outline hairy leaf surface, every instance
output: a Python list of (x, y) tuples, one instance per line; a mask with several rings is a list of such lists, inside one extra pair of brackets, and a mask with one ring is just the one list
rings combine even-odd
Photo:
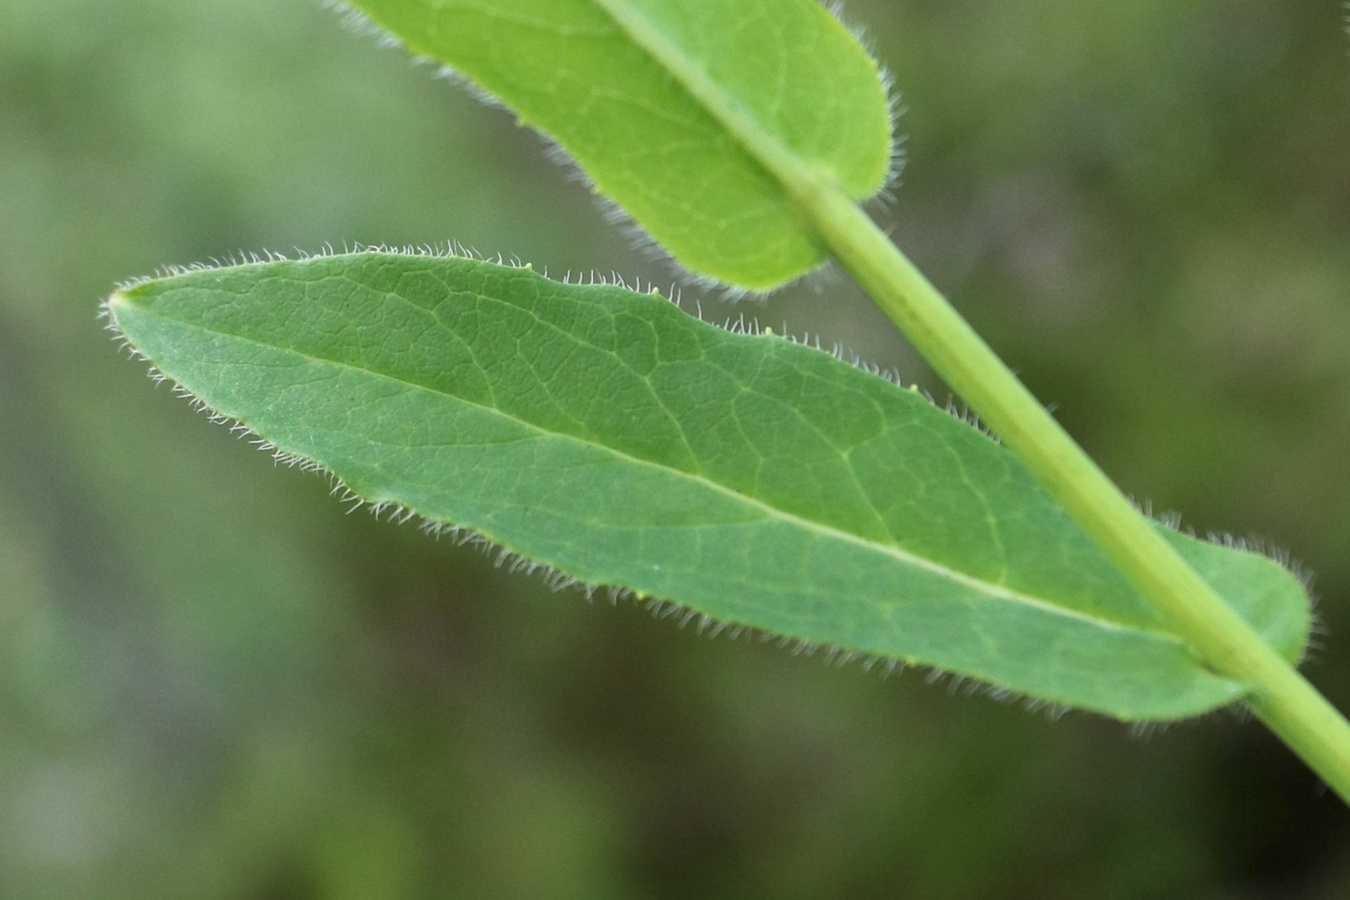
[[(118, 329), (165, 374), (222, 414), (243, 423), (282, 450), (321, 464), (368, 502), (399, 504), (429, 519), (462, 526), (580, 581), (674, 601), (711, 618), (877, 657), (934, 666), (1040, 699), (1136, 720), (1196, 714), (1239, 698), (1243, 686), (1212, 675), (1162, 624), (1155, 613), (1004, 448), (915, 394), (820, 352), (778, 337), (732, 334), (694, 319), (663, 298), (612, 286), (559, 285), (530, 270), (458, 258), (371, 253), (198, 271), (149, 281), (114, 294), (107, 305)], [(1158, 526), (1194, 567), (1282, 653), (1294, 660), (1307, 640), (1308, 608), (1302, 586), (1265, 557), (1203, 543)]]
[(451, 66), (516, 111), (521, 121), (546, 133), (576, 159), (602, 193), (616, 202), (688, 269), (741, 286), (764, 289), (787, 281), (825, 259), (796, 212), (792, 192), (819, 178), (859, 200), (872, 196), (883, 184), (891, 159), (888, 103), (874, 63), (842, 25), (812, 0), (358, 0), (352, 4), (419, 54)]

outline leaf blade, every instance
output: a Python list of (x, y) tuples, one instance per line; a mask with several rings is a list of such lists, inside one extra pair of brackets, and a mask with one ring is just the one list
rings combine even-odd
[(356, 0), (354, 6), (420, 54), (447, 64), (517, 112), (521, 122), (540, 129), (576, 159), (602, 193), (617, 203), (688, 269), (743, 287), (766, 288), (781, 284), (825, 261), (776, 167), (834, 183), (856, 200), (872, 197), (886, 181), (891, 161), (889, 105), (875, 65), (844, 27), (813, 0), (504, 0), (490, 4), (440, 3), (429, 0)]
[[(152, 282), (115, 294), (108, 305), (117, 325), (161, 370), (221, 413), (244, 423), (280, 449), (320, 463), (371, 503), (394, 502), (434, 520), (463, 526), (585, 583), (614, 585), (679, 603), (715, 619), (869, 655), (928, 664), (1036, 697), (1131, 719), (1191, 715), (1238, 698), (1242, 686), (1211, 676), (1159, 622), (1155, 613), (1001, 447), (910, 393), (823, 354), (778, 338), (732, 335), (687, 317), (666, 300), (614, 288), (558, 285), (531, 272), (464, 259), (362, 254), (192, 273)], [(1307, 639), (1307, 605), (1300, 585), (1273, 562), (1164, 531), (1188, 560), (1284, 653), (1295, 659)]]

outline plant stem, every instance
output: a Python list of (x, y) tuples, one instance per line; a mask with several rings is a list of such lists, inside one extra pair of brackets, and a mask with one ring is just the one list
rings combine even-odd
[(835, 256), (951, 387), (974, 409), (1120, 570), (1148, 598), (1201, 660), (1221, 675), (1249, 687), (1245, 703), (1350, 805), (1350, 725), (1285, 659), (1273, 650), (1164, 540), (941, 295), (826, 173), (806, 162), (750, 114), (694, 60), (629, 2), (606, 0), (600, 4), (633, 39), (672, 73), (778, 181), (793, 198), (823, 247)]
[(811, 189), (798, 191), (797, 198), (822, 241), (942, 377), (999, 436), (1131, 582), (1162, 612), (1182, 639), (1216, 672), (1250, 687), (1245, 703), (1350, 805), (1350, 723), (1209, 586), (1159, 535), (1152, 524), (1135, 508), (936, 289), (853, 202), (823, 180), (811, 179)]

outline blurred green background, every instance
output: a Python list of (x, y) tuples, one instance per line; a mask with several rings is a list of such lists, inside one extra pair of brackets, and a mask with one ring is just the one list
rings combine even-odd
[[(546, 162), (541, 140), (395, 51), (381, 50), (309, 1), (0, 0), (0, 898), (811, 898), (1339, 898), (1350, 896), (1350, 815), (1261, 727), (1231, 714), (1144, 733), (1078, 713), (1056, 720), (909, 673), (887, 679), (748, 640), (706, 639), (631, 605), (594, 601), (495, 568), (490, 556), (343, 509), (322, 478), (281, 468), (149, 381), (101, 329), (95, 306), (118, 280), (238, 251), (455, 241), (561, 272), (598, 269), (670, 282), (677, 276), (606, 217), (568, 169)], [(1324, 633), (1306, 671), (1341, 708), (1350, 708), (1350, 44), (1336, 3), (1216, 0), (1084, 4), (1075, 0), (850, 0), (848, 6), (903, 90), (909, 162), (896, 201), (878, 212), (892, 233), (1129, 493), (1199, 529), (1264, 536), (1316, 572)], [(745, 314), (841, 345), (942, 395), (946, 392), (844, 278), (828, 273), (761, 303), (701, 302), (708, 319)]]

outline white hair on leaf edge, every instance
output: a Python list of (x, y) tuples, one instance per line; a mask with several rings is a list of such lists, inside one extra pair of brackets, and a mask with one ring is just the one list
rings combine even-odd
[[(537, 578), (552, 590), (579, 588), (590, 601), (601, 588), (615, 605), (621, 600), (644, 604), (655, 619), (675, 619), (682, 629), (696, 622), (699, 635), (739, 638), (745, 636), (772, 643), (796, 655), (811, 657), (820, 653), (827, 664), (839, 667), (854, 665), (870, 673), (879, 666), (884, 678), (909, 666), (925, 670), (929, 683), (948, 682), (949, 691), (987, 696), (998, 702), (1020, 702), (1029, 710), (1057, 719), (1071, 708), (1057, 703), (1026, 697), (1017, 692), (913, 660), (828, 645), (774, 633), (752, 626), (720, 621), (678, 602), (650, 597), (626, 587), (585, 583), (547, 564), (523, 556), (482, 533), (455, 524), (430, 519), (392, 500), (362, 496), (320, 463), (276, 446), (243, 422), (210, 409), (204, 402), (160, 371), (118, 328), (111, 307), (115, 294), (101, 305), (99, 314), (116, 341), (131, 357), (146, 362), (153, 382), (169, 382), (174, 393), (213, 423), (223, 425), (234, 435), (271, 454), (276, 464), (324, 475), (331, 483), (330, 494), (348, 506), (348, 514), (364, 507), (382, 520), (402, 524), (416, 523), (421, 530), (436, 537), (447, 536), (458, 545), (472, 547), (494, 558), (496, 566)], [(442, 244), (395, 247), (346, 243), (340, 252), (329, 243), (313, 254), (297, 248), (295, 258), (274, 251), (244, 252), (205, 263), (160, 267), (155, 274), (119, 283), (118, 292), (133, 290), (152, 281), (229, 267), (237, 268), (343, 256), (383, 255), (474, 260), (534, 272), (532, 266), (499, 255), (489, 258), (453, 240)], [(1325, 628), (1316, 614), (1311, 573), (1284, 550), (1259, 537), (1245, 538), (1211, 531), (1206, 540), (1231, 549), (1264, 555), (1289, 571), (1303, 585), (1313, 607), (1312, 637), (1302, 662), (1318, 650)], [(898, 376), (862, 362), (855, 354), (848, 356), (838, 343), (827, 351), (816, 338), (764, 329), (759, 322), (743, 313), (720, 326), (729, 333), (782, 339), (825, 353), (901, 387)], [(618, 287), (666, 297), (652, 286), (643, 292), (639, 281), (631, 288), (618, 273), (564, 273), (563, 284)], [(1135, 504), (1141, 513), (1172, 529), (1195, 536), (1193, 529), (1184, 528), (1177, 513), (1154, 514), (1151, 504)], [(944, 410), (994, 440), (975, 415), (949, 398)], [(1144, 736), (1169, 723), (1132, 723), (1132, 731)], [(913, 385), (909, 389), (937, 407), (931, 395)], [(679, 289), (672, 287), (668, 301), (680, 306)], [(703, 321), (701, 304), (696, 304), (699, 319)]]
[[(794, 655), (812, 657), (820, 653), (825, 663), (837, 667), (854, 665), (866, 672), (875, 672), (885, 678), (917, 663), (874, 653), (825, 645), (813, 641), (769, 632), (753, 626), (720, 620), (679, 603), (650, 596), (628, 587), (585, 583), (552, 566), (517, 553), (483, 533), (458, 525), (428, 518), (393, 500), (362, 496), (321, 463), (299, 454), (278, 447), (244, 422), (211, 409), (202, 400), (164, 374), (118, 329), (108, 301), (99, 310), (107, 329), (130, 356), (147, 364), (150, 377), (157, 383), (168, 382), (175, 396), (185, 399), (194, 411), (204, 414), (210, 422), (226, 427), (231, 434), (272, 455), (273, 463), (326, 477), (330, 483), (329, 493), (351, 513), (364, 508), (383, 521), (404, 525), (414, 523), (424, 532), (437, 538), (448, 536), (456, 545), (472, 548), (492, 558), (495, 565), (514, 573), (536, 578), (553, 591), (579, 589), (589, 602), (602, 589), (613, 606), (625, 601), (645, 608), (654, 619), (674, 620), (681, 630), (694, 624), (697, 634), (710, 638), (749, 639), (778, 646)], [(130, 280), (118, 290), (129, 290), (156, 279), (191, 274), (228, 266), (247, 266), (287, 260), (281, 253), (242, 253), (225, 261), (161, 267), (155, 276)], [(346, 249), (341, 255), (329, 245), (316, 254), (298, 253), (298, 260), (375, 252), (430, 257), (480, 258), (456, 244), (434, 247)], [(1011, 692), (985, 684), (980, 688), (997, 697), (1011, 696)], [(610, 283), (601, 276), (592, 275), (588, 284)], [(947, 677), (934, 668), (935, 677)]]

